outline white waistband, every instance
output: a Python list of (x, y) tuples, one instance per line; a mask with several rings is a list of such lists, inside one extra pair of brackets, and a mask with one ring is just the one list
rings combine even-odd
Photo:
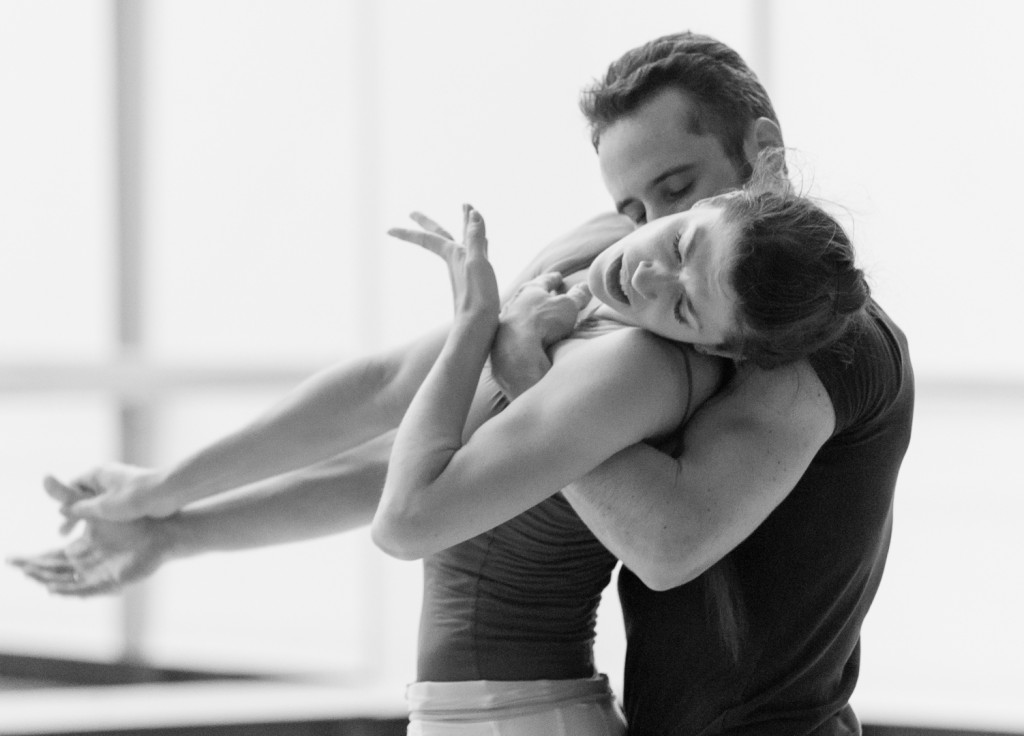
[(485, 712), (490, 719), (534, 712), (569, 702), (577, 703), (611, 701), (612, 695), (606, 675), (596, 675), (590, 678), (563, 680), (507, 681), (417, 682), (407, 686), (406, 696), (410, 709), (410, 718), (428, 720), (441, 717), (446, 720), (477, 719)]

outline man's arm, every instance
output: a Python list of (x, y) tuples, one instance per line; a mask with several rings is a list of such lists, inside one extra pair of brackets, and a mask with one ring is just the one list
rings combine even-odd
[(652, 589), (663, 590), (688, 582), (706, 570), (753, 532), (794, 487), (833, 430), (836, 416), (826, 391), (809, 363), (804, 362), (771, 371), (743, 368), (724, 391), (700, 408), (685, 428), (683, 455), (677, 460), (644, 445), (629, 447), (565, 490), (565, 497), (603, 544)]

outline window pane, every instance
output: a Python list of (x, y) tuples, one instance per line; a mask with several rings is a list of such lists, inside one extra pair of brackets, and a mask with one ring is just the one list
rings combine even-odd
[(0, 245), (3, 255), (0, 270), (0, 314), (5, 314), (0, 332), (0, 360), (32, 361), (47, 358), (98, 358), (108, 349), (112, 334), (112, 169), (112, 135), (110, 3), (97, 0), (74, 2), (14, 0), (0, 4), (0, 94), (6, 112), (0, 120)]
[(359, 306), (349, 301), (353, 281), (365, 277), (350, 266), (352, 250), (377, 244), (352, 242), (350, 224), (361, 202), (357, 184), (350, 179), (355, 107), (351, 98), (351, 3), (185, 0), (148, 5), (145, 25), (147, 94), (146, 229), (150, 307), (148, 326), (156, 354), (176, 360), (204, 358), (324, 361), (349, 351), (361, 317)]
[(365, 670), (375, 659), (366, 635), (372, 602), (366, 600), (374, 567), (368, 557), (378, 554), (365, 533), (356, 532), (323, 540), (184, 561), (164, 569), (152, 591), (145, 649), (147, 658), (155, 664), (227, 671), (345, 674)]
[(908, 332), (918, 374), (953, 376), (969, 374), (1018, 381), (1024, 378), (1024, 347), (1013, 337), (1020, 333), (1019, 275), (1024, 269), (1024, 249), (1019, 247), (1019, 172), (1024, 166), (1024, 148), (1008, 143), (1018, 137), (1017, 122), (1024, 117), (1024, 97), (1007, 92), (1018, 87), (1024, 56), (1017, 34), (1017, 8), (1010, 3), (827, 2), (796, 0), (776, 5), (772, 91), (789, 145), (806, 154), (817, 193), (850, 209), (856, 223), (855, 242), (883, 304)]
[(1021, 707), (1019, 670), (1024, 640), (1020, 625), (1024, 612), (1024, 589), (1019, 585), (1021, 558), (1019, 521), (1024, 513), (1024, 495), (1018, 466), (1020, 417), (1024, 416), (1024, 393), (952, 391), (923, 386), (919, 392), (913, 441), (901, 474), (889, 560), (878, 598), (864, 626), (862, 676), (857, 695), (865, 715), (876, 714), (872, 720), (1012, 730), (1024, 724), (1024, 711)]
[[(371, 543), (366, 530), (320, 540), (178, 562), (160, 572), (151, 592), (146, 653), (156, 664), (276, 672), (318, 672), (332, 674), (380, 674), (381, 668), (401, 672), (404, 681), (414, 676), (415, 633), (419, 598), (418, 566), (387, 560)], [(241, 426), (273, 403), (281, 391), (234, 391), (221, 389), (177, 394), (163, 405), (158, 428), (158, 461), (181, 458), (213, 439)]]

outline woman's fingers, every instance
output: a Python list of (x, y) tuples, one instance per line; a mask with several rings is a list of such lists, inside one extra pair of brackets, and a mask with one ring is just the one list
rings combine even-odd
[(48, 584), (55, 582), (73, 581), (79, 573), (75, 569), (61, 570), (57, 570), (31, 565), (21, 567), (22, 572), (29, 577), (41, 583)]
[(114, 581), (106, 579), (97, 580), (58, 582), (47, 585), (48, 592), (61, 595), (84, 597), (115, 592), (119, 588), (118, 584)]
[(473, 254), (482, 256), (486, 258), (487, 254), (487, 241), (485, 224), (481, 214), (476, 210), (467, 204), (466, 207), (464, 235), (464, 242), (468, 252)]
[(560, 272), (554, 271), (550, 271), (542, 274), (531, 280), (528, 284), (535, 284), (549, 292), (559, 292), (563, 285), (563, 278)]
[(566, 296), (572, 301), (577, 311), (581, 311), (590, 303), (592, 296), (589, 285), (585, 282), (574, 285), (566, 292)]
[(462, 233), (462, 242), (464, 245), (468, 245), (470, 237), (470, 221), (471, 213), (474, 211), (471, 205), (464, 203), (462, 206), (462, 213), (463, 217), (462, 224), (463, 228)]
[(409, 215), (422, 229), (418, 230), (409, 228), (398, 227), (390, 228), (387, 232), (391, 236), (420, 246), (443, 258), (453, 255), (453, 251), (465, 247), (467, 251), (487, 257), (487, 244), (486, 231), (483, 219), (479, 212), (469, 205), (463, 205), (463, 245), (458, 244), (447, 231), (431, 219), (419, 212), (414, 212)]
[(81, 576), (80, 572), (73, 569), (67, 570), (56, 570), (29, 565), (21, 568), (21, 571), (28, 577), (44, 585), (49, 586), (60, 584), (72, 584), (81, 580)]
[(17, 565), (26, 576), (45, 586), (49, 592), (62, 595), (85, 596), (110, 592), (117, 589), (119, 583), (110, 576), (105, 574), (98, 568), (76, 568), (72, 566), (53, 566), (49, 564), (40, 564), (31, 561), (22, 561)]
[(70, 514), (70, 507), (61, 507), (59, 510), (60, 515), (64, 517), (59, 528), (59, 533), (63, 536), (65, 536), (74, 530), (81, 519)]
[(30, 568), (42, 570), (65, 571), (74, 571), (74, 565), (62, 551), (55, 551), (27, 557), (14, 557), (7, 559), (8, 563), (23, 570)]
[(428, 232), (435, 234), (450, 241), (454, 241), (453, 236), (441, 226), (429, 217), (419, 212), (415, 211), (410, 214), (410, 218), (418, 224), (422, 228)]
[(448, 231), (426, 215), (415, 211), (410, 214), (410, 218), (420, 226), (420, 230), (398, 227), (392, 228), (387, 231), (389, 235), (420, 246), (442, 257), (446, 257), (454, 243), (454, 239)]
[(82, 488), (73, 486), (63, 483), (51, 475), (46, 475), (43, 480), (43, 485), (46, 492), (49, 496), (63, 505), (67, 505), (90, 495)]
[(416, 230), (404, 228), (392, 228), (388, 230), (388, 234), (399, 239), (418, 245), (444, 258), (449, 250), (454, 244), (450, 240), (438, 235), (420, 230)]

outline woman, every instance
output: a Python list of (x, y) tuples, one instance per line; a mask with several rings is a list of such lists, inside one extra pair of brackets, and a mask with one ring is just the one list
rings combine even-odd
[[(476, 388), (498, 323), (498, 292), (487, 260), (483, 221), (472, 208), (466, 210), (465, 247), (457, 245), (426, 221), (427, 231), (397, 230), (392, 234), (424, 246), (447, 261), (455, 294), (455, 321), (442, 353), (420, 388), (400, 425), (373, 530), (375, 542), (391, 554), (405, 558), (425, 557), (427, 581), (421, 627), (419, 681), (410, 687), (411, 734), (621, 733), (623, 726), (603, 677), (595, 673), (590, 650), (596, 605), (615, 561), (577, 521), (576, 534), (565, 538), (574, 516), (557, 492), (619, 451), (639, 441), (674, 437), (696, 404), (714, 391), (728, 365), (710, 354), (774, 367), (827, 347), (855, 321), (867, 302), (868, 290), (844, 232), (833, 219), (806, 199), (753, 188), (704, 201), (689, 211), (644, 226), (598, 256), (585, 276), (597, 301), (573, 336), (555, 348), (552, 368), (543, 381), (480, 426), (472, 403), (487, 400)], [(611, 322), (645, 329), (607, 329)]]

